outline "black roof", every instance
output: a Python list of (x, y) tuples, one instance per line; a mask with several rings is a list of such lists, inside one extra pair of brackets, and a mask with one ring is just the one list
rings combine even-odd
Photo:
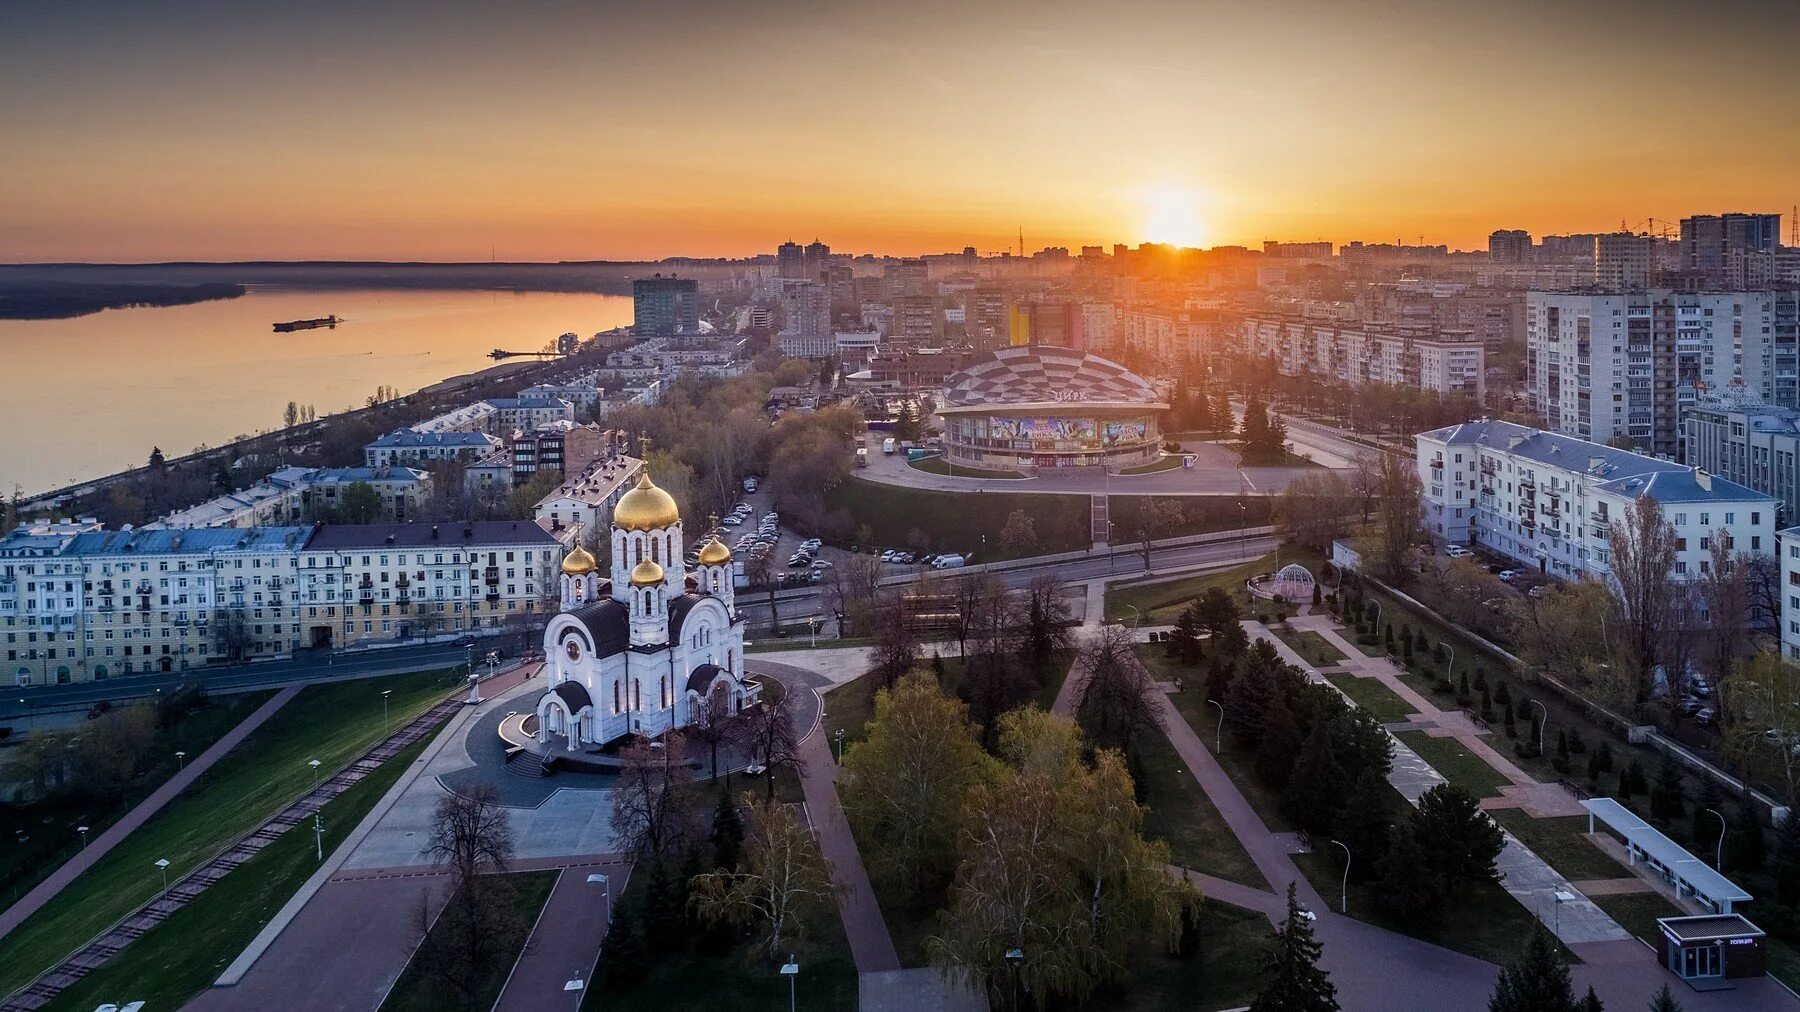
[(630, 642), (629, 611), (623, 603), (607, 597), (572, 610), (569, 614), (586, 627), (593, 642), (595, 653), (602, 658), (628, 650)]
[(559, 542), (533, 521), (465, 521), (444, 523), (399, 523), (319, 525), (306, 545), (310, 549), (418, 548), (442, 547), (509, 546), (557, 547)]
[(718, 675), (725, 673), (723, 668), (715, 664), (705, 663), (696, 667), (690, 675), (686, 685), (687, 690), (706, 695), (711, 684)]
[(694, 593), (686, 593), (669, 601), (668, 642), (672, 645), (679, 642), (682, 628), (688, 614), (704, 597)]
[(567, 706), (571, 714), (579, 713), (583, 709), (592, 705), (590, 694), (583, 685), (573, 680), (565, 680), (557, 685), (553, 691), (560, 697)]

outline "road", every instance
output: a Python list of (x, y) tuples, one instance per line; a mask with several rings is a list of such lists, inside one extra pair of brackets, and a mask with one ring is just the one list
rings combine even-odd
[(1041, 469), (1027, 479), (983, 479), (932, 473), (909, 466), (902, 455), (885, 456), (876, 451), (867, 467), (856, 472), (856, 478), (915, 489), (960, 492), (1045, 493), (1131, 495), (1277, 495), (1297, 477), (1313, 472), (1313, 468), (1280, 467), (1239, 467), (1235, 455), (1222, 448), (1205, 444), (1187, 444), (1183, 447), (1198, 455), (1197, 466), (1136, 475), (1107, 473), (1098, 468)]

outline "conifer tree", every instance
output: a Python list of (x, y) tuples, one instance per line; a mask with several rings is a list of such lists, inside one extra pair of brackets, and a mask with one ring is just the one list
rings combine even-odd
[(1604, 1012), (1604, 1004), (1598, 997), (1592, 985), (1590, 985), (1584, 998), (1578, 1006), (1579, 1012)]
[(1551, 943), (1549, 935), (1540, 924), (1535, 925), (1524, 949), (1515, 961), (1503, 969), (1488, 1003), (1489, 1012), (1579, 1012), (1580, 1007), (1572, 993), (1570, 974)]
[(1776, 897), (1781, 904), (1791, 907), (1800, 901), (1800, 818), (1791, 813), (1777, 829), (1773, 854), (1772, 871), (1775, 881)]
[(1682, 789), (1680, 771), (1672, 755), (1665, 752), (1658, 770), (1654, 787), (1650, 792), (1651, 815), (1655, 818), (1668, 821), (1680, 818), (1685, 812), (1685, 800)]
[(1313, 934), (1310, 920), (1303, 915), (1297, 896), (1295, 883), (1289, 882), (1286, 917), (1274, 934), (1274, 944), (1263, 966), (1267, 979), (1263, 989), (1250, 1006), (1251, 1012), (1333, 1012), (1340, 1008), (1329, 974), (1317, 966), (1322, 947)]
[(1277, 789), (1286, 787), (1295, 768), (1295, 756), (1300, 750), (1303, 743), (1291, 711), (1285, 701), (1278, 697), (1270, 703), (1264, 723), (1263, 737), (1258, 746), (1255, 759), (1258, 776), (1267, 784)]
[(744, 827), (736, 805), (732, 801), (729, 788), (721, 788), (713, 823), (712, 839), (715, 867), (735, 870), (740, 856), (744, 833)]
[(1289, 818), (1308, 831), (1323, 833), (1330, 830), (1333, 818), (1348, 787), (1343, 771), (1333, 753), (1327, 721), (1315, 718), (1311, 729), (1292, 768), (1282, 799), (1282, 810)]
[(1665, 981), (1658, 992), (1649, 1005), (1650, 1012), (1682, 1012), (1682, 1007), (1675, 998)]

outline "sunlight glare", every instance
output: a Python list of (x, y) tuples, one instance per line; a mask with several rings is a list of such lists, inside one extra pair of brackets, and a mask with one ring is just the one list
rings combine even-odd
[(1143, 194), (1144, 218), (1141, 231), (1144, 241), (1187, 247), (1201, 247), (1206, 239), (1206, 232), (1199, 213), (1197, 194), (1188, 187), (1176, 185), (1164, 185), (1149, 189)]

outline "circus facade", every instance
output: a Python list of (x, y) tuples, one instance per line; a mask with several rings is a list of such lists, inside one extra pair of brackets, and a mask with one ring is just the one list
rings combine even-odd
[(644, 475), (615, 508), (610, 531), (610, 578), (602, 578), (595, 556), (578, 547), (563, 560), (561, 579), (561, 610), (547, 625), (544, 642), (548, 688), (537, 704), (537, 736), (540, 744), (564, 736), (570, 751), (599, 746), (631, 734), (654, 737), (692, 723), (709, 698), (732, 714), (755, 702), (759, 686), (743, 679), (744, 623), (735, 611), (731, 553), (723, 543), (712, 539), (701, 549), (694, 573), (685, 570), (681, 519), (673, 499)]
[(1168, 407), (1148, 381), (1111, 361), (1068, 349), (1044, 346), (1021, 346), (1003, 349), (975, 359), (948, 380), (938, 414), (944, 423), (946, 452), (956, 463), (1024, 468), (1138, 464), (1155, 459), (1160, 450), (1159, 414)]

